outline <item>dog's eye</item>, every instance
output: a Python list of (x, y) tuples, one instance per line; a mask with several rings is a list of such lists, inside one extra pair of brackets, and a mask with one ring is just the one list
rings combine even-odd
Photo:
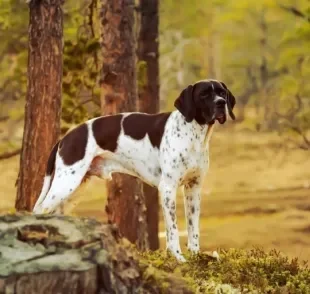
[(210, 93), (208, 92), (202, 92), (200, 96), (201, 99), (204, 99), (210, 96)]
[(219, 96), (223, 98), (226, 98), (226, 94), (227, 95), (225, 91), (221, 91), (220, 93), (219, 91)]

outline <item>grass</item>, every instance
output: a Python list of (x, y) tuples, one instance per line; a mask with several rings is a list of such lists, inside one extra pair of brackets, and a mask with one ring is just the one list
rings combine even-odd
[[(202, 192), (201, 235), (201, 246), (203, 250), (214, 250), (219, 247), (227, 250), (231, 248), (250, 248), (255, 244), (267, 250), (275, 248), (281, 251), (290, 257), (297, 257), (301, 259), (310, 260), (310, 206), (309, 202), (310, 186), (310, 158), (309, 153), (301, 150), (288, 150), (285, 142), (275, 134), (256, 133), (243, 129), (239, 126), (233, 130), (225, 126), (217, 126), (211, 141), (210, 170), (205, 180)], [(92, 179), (75, 193), (78, 203), (70, 212), (76, 215), (96, 217), (101, 220), (105, 220), (105, 186), (103, 181), (98, 179)], [(14, 206), (16, 188), (14, 186), (18, 171), (19, 158), (15, 157), (11, 159), (0, 162), (0, 189), (3, 196), (0, 199), (0, 212), (11, 210)], [(186, 237), (184, 233), (185, 228), (182, 197), (179, 192), (177, 206), (178, 221), (181, 232), (181, 246), (185, 247)], [(160, 228), (163, 232), (164, 228), (161, 216)], [(161, 238), (161, 245), (164, 249), (164, 238)]]
[(260, 248), (254, 248), (249, 250), (232, 249), (220, 252), (220, 261), (213, 260), (206, 254), (202, 253), (196, 256), (188, 256), (188, 262), (183, 264), (178, 264), (171, 256), (159, 251), (140, 254), (143, 262), (156, 269), (182, 277), (193, 290), (193, 293), (271, 293), (277, 294), (290, 293), (302, 293), (306, 294), (310, 293), (310, 271), (307, 265), (295, 258), (291, 259), (274, 250), (266, 252)]

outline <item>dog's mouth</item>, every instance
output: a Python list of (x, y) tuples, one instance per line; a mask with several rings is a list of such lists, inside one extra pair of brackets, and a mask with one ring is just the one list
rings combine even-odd
[(220, 124), (224, 124), (226, 121), (226, 114), (224, 113), (219, 113), (221, 114), (217, 114), (215, 118)]

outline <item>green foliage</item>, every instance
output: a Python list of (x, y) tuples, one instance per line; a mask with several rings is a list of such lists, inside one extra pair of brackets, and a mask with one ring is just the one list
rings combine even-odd
[[(64, 30), (63, 83), (63, 104), (62, 118), (65, 123), (78, 123), (90, 116), (98, 114), (100, 103), (98, 82), (99, 68), (100, 66), (97, 54), (99, 47), (98, 29), (96, 29), (96, 13), (94, 10), (97, 4), (94, 0), (94, 5), (90, 7), (85, 7), (85, 3), (67, 0), (64, 6)], [(25, 1), (21, 3), (15, 0), (6, 0), (1, 4), (0, 13), (0, 69), (2, 73), (0, 80), (0, 117), (9, 113), (15, 114), (13, 120), (20, 119), (23, 114), (27, 85), (27, 80), (28, 34), (27, 30), (29, 14), (29, 10)], [(92, 103), (92, 106), (86, 108), (86, 103)], [(18, 112), (19, 116), (15, 116)]]
[(181, 276), (191, 285), (196, 289), (196, 293), (214, 293), (215, 289), (219, 290), (229, 289), (230, 292), (215, 292), (219, 293), (258, 293), (306, 293), (310, 293), (310, 270), (304, 262), (299, 262), (297, 258), (293, 259), (286, 257), (274, 250), (267, 253), (257, 247), (249, 251), (232, 249), (220, 252), (220, 261), (214, 261), (207, 255), (202, 253), (194, 256), (188, 256), (188, 263), (180, 264), (173, 258), (160, 251), (154, 252), (149, 252), (141, 254), (142, 258), (149, 264), (158, 269)]
[[(100, 44), (96, 38), (90, 39), (85, 38), (82, 37), (75, 43), (69, 40), (65, 42), (64, 53), (63, 85), (63, 106), (62, 117), (65, 122), (70, 123), (79, 123), (84, 120), (87, 119), (89, 114), (87, 110), (84, 106), (86, 103), (91, 102), (100, 107), (100, 94), (98, 90), (96, 91), (98, 79), (97, 81), (98, 72), (96, 62), (96, 54)], [(86, 97), (81, 97), (84, 92)]]
[[(299, 92), (303, 104), (299, 111), (300, 119), (296, 119), (296, 123), (302, 130), (303, 135), (310, 129), (310, 125), (305, 118), (308, 114), (306, 110), (309, 104), (310, 91), (309, 85), (306, 81), (310, 79), (309, 64), (310, 33), (309, 14), (309, 1), (305, 0), (291, 1), (266, 0), (262, 1), (246, 1), (214, 0), (206, 2), (198, 0), (192, 1), (171, 1), (161, 1), (161, 40), (160, 44), (161, 62), (161, 95), (169, 99), (167, 104), (170, 108), (176, 92), (180, 92), (187, 84), (203, 78), (215, 78), (224, 80), (237, 98), (237, 118), (242, 120), (245, 107), (255, 110), (255, 119), (256, 123), (263, 122), (262, 129), (267, 130), (279, 129), (283, 131), (295, 127), (286, 120), (285, 128), (279, 115), (279, 110), (288, 103), (296, 105), (295, 93), (291, 93), (291, 83), (284, 82), (289, 78), (295, 83), (300, 83)], [(298, 17), (281, 6), (288, 7), (293, 7), (301, 11), (306, 17)], [(300, 66), (301, 59), (303, 64), (301, 71)]]
[(21, 107), (15, 102), (25, 96), (27, 79), (26, 72), (27, 74), (27, 51), (28, 47), (27, 42), (27, 36), (28, 14), (25, 3), (19, 3), (19, 1), (6, 0), (1, 2), (0, 13), (0, 69), (1, 73), (0, 82), (0, 117), (7, 115), (9, 111)]
[[(308, 0), (273, 0), (251, 1), (213, 0), (209, 1), (199, 0), (188, 1), (160, 0), (160, 66), (161, 96), (164, 100), (164, 108), (173, 109), (174, 100), (186, 85), (202, 78), (215, 78), (225, 81), (237, 98), (237, 118), (253, 129), (277, 130), (287, 135), (289, 139), (293, 139), (292, 134), (301, 140), (301, 144), (306, 150), (310, 127), (309, 119), (310, 75), (310, 26), (309, 21), (310, 9)], [(62, 117), (64, 123), (74, 124), (100, 113), (100, 94), (99, 79), (102, 62), (99, 50), (99, 41), (98, 0), (81, 1), (67, 0), (64, 5), (64, 63)], [(28, 48), (27, 41), (28, 35), (27, 31), (29, 10), (25, 1), (3, 0), (0, 9), (0, 118), (16, 108), (23, 109), (27, 86), (27, 60)], [(144, 85), (146, 81), (146, 66), (142, 63), (137, 65), (139, 86)], [(299, 10), (302, 16), (297, 16), (286, 7), (293, 7)], [(21, 111), (14, 119), (20, 119), (22, 115)]]
[(76, 124), (81, 122), (100, 113), (100, 91), (98, 83), (100, 64), (100, 60), (98, 54), (100, 48), (99, 39), (99, 32), (96, 28), (97, 21), (95, 7), (96, 9), (97, 1), (90, 1), (88, 7), (84, 7), (86, 4), (68, 1), (64, 9), (67, 11), (64, 22), (64, 37), (63, 76), (63, 90), (62, 113), (62, 118), (65, 123)]
[(147, 63), (144, 61), (139, 61), (137, 65), (137, 76), (138, 88), (141, 88), (147, 85)]

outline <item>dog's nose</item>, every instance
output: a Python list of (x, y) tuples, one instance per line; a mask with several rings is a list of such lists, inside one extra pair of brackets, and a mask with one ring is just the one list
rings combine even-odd
[(219, 98), (215, 101), (215, 105), (219, 107), (223, 107), (226, 103), (225, 99), (221, 98)]

